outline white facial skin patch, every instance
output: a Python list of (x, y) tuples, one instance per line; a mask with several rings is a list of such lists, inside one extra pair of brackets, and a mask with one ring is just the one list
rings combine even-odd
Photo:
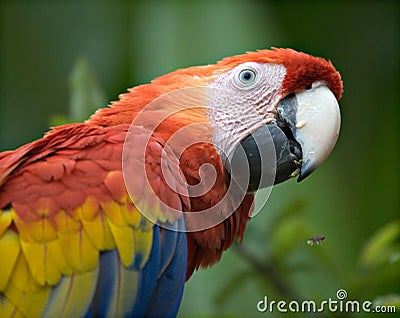
[(282, 83), (286, 74), (286, 70), (284, 66), (279, 64), (270, 64), (262, 63), (248, 62), (239, 65), (231, 70), (220, 75), (211, 85), (208, 103), (210, 121), (215, 128), (213, 139), (214, 143), (219, 150), (224, 152), (224, 156), (229, 157), (241, 140), (261, 126), (275, 119), (276, 106), (281, 98), (280, 94)]

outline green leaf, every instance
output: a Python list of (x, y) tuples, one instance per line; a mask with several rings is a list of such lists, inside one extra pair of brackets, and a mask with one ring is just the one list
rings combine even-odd
[(95, 74), (84, 57), (78, 57), (74, 65), (69, 79), (70, 95), (70, 99), (69, 114), (72, 121), (81, 121), (86, 119), (97, 109), (106, 105), (107, 100), (99, 82)]
[(400, 237), (400, 221), (398, 220), (389, 223), (378, 229), (366, 243), (363, 248), (360, 254), (360, 264), (363, 269), (373, 269), (385, 263), (396, 261), (398, 261), (398, 256), (400, 252), (400, 247), (397, 241)]

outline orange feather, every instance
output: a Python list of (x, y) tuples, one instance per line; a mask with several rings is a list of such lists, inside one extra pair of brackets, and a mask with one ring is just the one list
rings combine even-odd
[[(95, 274), (99, 252), (117, 247), (124, 265), (132, 264), (134, 248), (142, 248), (143, 257), (142, 266), (149, 255), (151, 246), (144, 244), (134, 247), (134, 235), (150, 238), (153, 226), (139, 214), (138, 208), (150, 208), (159, 213), (159, 219), (172, 222), (179, 216), (159, 208), (156, 201), (147, 196), (145, 180), (138, 180), (133, 186), (132, 191), (141, 207), (135, 206), (127, 194), (122, 173), (122, 153), (125, 139), (131, 123), (140, 113), (141, 121), (135, 132), (135, 138), (143, 138), (143, 130), (149, 128), (153, 131), (146, 153), (146, 170), (150, 185), (161, 200), (178, 210), (193, 212), (206, 210), (222, 200), (227, 191), (227, 175), (220, 156), (212, 143), (213, 129), (204, 111), (204, 105), (176, 112), (156, 127), (151, 126), (170, 110), (170, 105), (161, 104), (155, 109), (143, 109), (162, 95), (179, 89), (206, 86), (219, 75), (247, 61), (284, 64), (287, 74), (282, 85), (283, 95), (305, 87), (316, 80), (325, 80), (339, 100), (343, 89), (339, 73), (335, 71), (330, 62), (288, 49), (274, 49), (248, 53), (224, 59), (214, 65), (192, 67), (179, 70), (155, 79), (151, 83), (132, 88), (109, 107), (98, 110), (86, 123), (64, 125), (53, 129), (42, 138), (13, 151), (0, 153), (0, 238), (4, 236), (10, 244), (18, 245), (16, 252), (7, 263), (6, 273), (12, 273), (13, 269), (30, 267), (32, 274), (23, 281), (30, 280), (36, 289), (44, 288), (41, 300), (44, 304), (48, 296), (45, 287), (57, 284), (61, 275), (89, 272)], [(187, 234), (188, 253), (187, 280), (198, 267), (206, 267), (219, 261), (224, 250), (230, 247), (235, 239), (242, 240), (253, 201), (253, 195), (246, 195), (239, 205), (235, 205), (235, 198), (228, 198), (220, 213), (233, 213), (221, 223), (211, 228)], [(161, 153), (169, 153), (169, 172), (176, 180), (179, 175), (191, 185), (200, 184), (200, 167), (206, 163), (212, 165), (217, 173), (215, 182), (207, 192), (200, 196), (192, 196), (189, 190), (177, 180), (174, 186), (180, 195), (168, 187), (162, 173)], [(166, 145), (167, 140), (176, 132), (193, 123), (197, 124), (185, 135), (186, 139), (201, 140), (183, 151), (184, 144)], [(6, 279), (0, 275), (0, 292), (11, 298), (22, 297), (16, 287), (23, 278)], [(142, 162), (134, 156), (127, 162), (132, 167), (132, 174)], [(73, 255), (69, 249), (69, 241), (80, 253)], [(46, 259), (46, 251), (50, 251), (52, 259)], [(173, 165), (179, 159), (179, 169)]]

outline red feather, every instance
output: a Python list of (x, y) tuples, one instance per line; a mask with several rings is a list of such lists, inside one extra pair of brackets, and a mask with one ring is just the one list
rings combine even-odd
[[(179, 89), (189, 87), (205, 86), (216, 76), (248, 61), (283, 64), (287, 71), (282, 87), (282, 96), (291, 92), (302, 89), (316, 80), (325, 80), (337, 98), (341, 97), (343, 88), (339, 73), (335, 70), (330, 62), (288, 49), (274, 49), (248, 53), (224, 59), (214, 65), (192, 67), (179, 70), (155, 79), (151, 84), (143, 85), (133, 88), (127, 93), (120, 96), (120, 100), (111, 104), (111, 107), (99, 110), (89, 120), (82, 124), (71, 124), (55, 128), (43, 138), (22, 147), (16, 150), (0, 154), (0, 210), (12, 206), (22, 220), (29, 222), (36, 221), (47, 214), (53, 226), (57, 225), (56, 214), (65, 213), (73, 218), (77, 217), (75, 209), (82, 205), (89, 196), (100, 202), (111, 200), (121, 201), (127, 194), (122, 182), (121, 161), (123, 144), (130, 125), (139, 112), (147, 105), (161, 95)], [(216, 182), (208, 192), (198, 197), (180, 196), (166, 186), (166, 180), (162, 177), (160, 160), (162, 151), (166, 149), (165, 142), (177, 131), (190, 123), (203, 123), (186, 136), (195, 140), (212, 140), (212, 127), (204, 113), (197, 110), (188, 110), (176, 113), (160, 124), (152, 136), (146, 159), (147, 172), (151, 186), (162, 200), (174, 207), (192, 212), (201, 211), (213, 206), (220, 201), (227, 191), (227, 177), (220, 156), (212, 144), (205, 142), (196, 144), (185, 150), (179, 159), (180, 170), (174, 167), (174, 158), (170, 157), (171, 172), (174, 176), (182, 175), (190, 185), (200, 184), (199, 168), (205, 163), (211, 164), (217, 172)], [(253, 195), (247, 195), (235, 211), (221, 223), (209, 229), (187, 234), (188, 248), (188, 258), (187, 279), (195, 269), (216, 263), (221, 258), (222, 252), (231, 246), (235, 237), (242, 241), (253, 199)], [(163, 116), (162, 109), (142, 114), (144, 126), (137, 130), (137, 138), (141, 138), (141, 130), (152, 124), (158, 116)], [(132, 191), (149, 200), (147, 204), (151, 206), (155, 204), (143, 194), (144, 180), (137, 180)], [(235, 198), (230, 198), (220, 213), (232, 213)], [(136, 158), (132, 158), (132, 165), (141, 164)], [(179, 146), (170, 150), (180, 155)], [(185, 187), (178, 182), (173, 186), (179, 189)]]

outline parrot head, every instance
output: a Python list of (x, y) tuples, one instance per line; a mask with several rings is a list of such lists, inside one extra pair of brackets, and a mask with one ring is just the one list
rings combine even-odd
[[(142, 192), (147, 193), (146, 198), (156, 207), (155, 201), (162, 207), (162, 212), (156, 213), (149, 209), (140, 209), (146, 217), (164, 227), (184, 212), (188, 249), (187, 280), (195, 269), (212, 265), (219, 261), (223, 252), (231, 246), (235, 237), (241, 241), (254, 206), (254, 192), (261, 189), (295, 177), (300, 181), (307, 177), (328, 157), (337, 140), (340, 126), (339, 102), (343, 89), (341, 77), (330, 61), (288, 49), (273, 49), (246, 53), (226, 58), (214, 64), (184, 68), (156, 78), (150, 83), (134, 87), (124, 94), (108, 108), (100, 109), (89, 119), (90, 123), (100, 127), (124, 124), (140, 128), (148, 137), (140, 139), (134, 130), (125, 137), (124, 158), (138, 158), (138, 152), (145, 154), (141, 158), (150, 158), (147, 165), (141, 164), (138, 168), (124, 173), (124, 181), (134, 203), (140, 206)], [(165, 163), (156, 158), (162, 152), (146, 146), (146, 141), (152, 138), (168, 155), (169, 161)], [(152, 171), (158, 166), (170, 168), (162, 177)], [(149, 176), (151, 191), (143, 190), (143, 183), (137, 182)], [(177, 195), (171, 197), (161, 184), (167, 184)], [(182, 211), (170, 205), (169, 201), (182, 207)], [(134, 141), (131, 146), (126, 146), (131, 137)], [(159, 215), (163, 215), (162, 221), (157, 222)], [(141, 139), (138, 148), (135, 141)]]
[(340, 75), (329, 61), (289, 49), (275, 49), (248, 53), (223, 60), (218, 64), (219, 68), (214, 74), (215, 78), (210, 85), (222, 93), (211, 94), (218, 97), (209, 101), (210, 113), (210, 120), (215, 128), (213, 137), (214, 143), (221, 152), (228, 172), (234, 170), (234, 178), (247, 182), (249, 192), (298, 176), (298, 182), (310, 175), (328, 156), (332, 150), (338, 137), (340, 126), (340, 114), (338, 102), (342, 93), (342, 84)]
[[(215, 64), (183, 68), (154, 79), (151, 83), (134, 87), (109, 108), (101, 109), (90, 120), (93, 124), (110, 125), (117, 123), (130, 123), (134, 120), (139, 125), (154, 131), (166, 141), (178, 131), (185, 127), (193, 127), (183, 133), (183, 137), (186, 141), (192, 138), (193, 144), (206, 140), (214, 147), (220, 156), (228, 176), (246, 185), (248, 193), (296, 177), (301, 181), (313, 172), (328, 156), (336, 143), (340, 127), (340, 114), (338, 102), (342, 96), (343, 87), (340, 75), (330, 61), (290, 49), (261, 50), (225, 58)], [(190, 101), (194, 101), (192, 105), (203, 105), (203, 108), (183, 107), (184, 101), (192, 94)], [(189, 156), (190, 162), (195, 157), (199, 157), (198, 152)], [(178, 158), (182, 158), (183, 151), (175, 149), (178, 154)], [(182, 91), (169, 98), (164, 97), (178, 91)], [(197, 88), (206, 88), (201, 95)], [(166, 114), (161, 122), (159, 116)]]

